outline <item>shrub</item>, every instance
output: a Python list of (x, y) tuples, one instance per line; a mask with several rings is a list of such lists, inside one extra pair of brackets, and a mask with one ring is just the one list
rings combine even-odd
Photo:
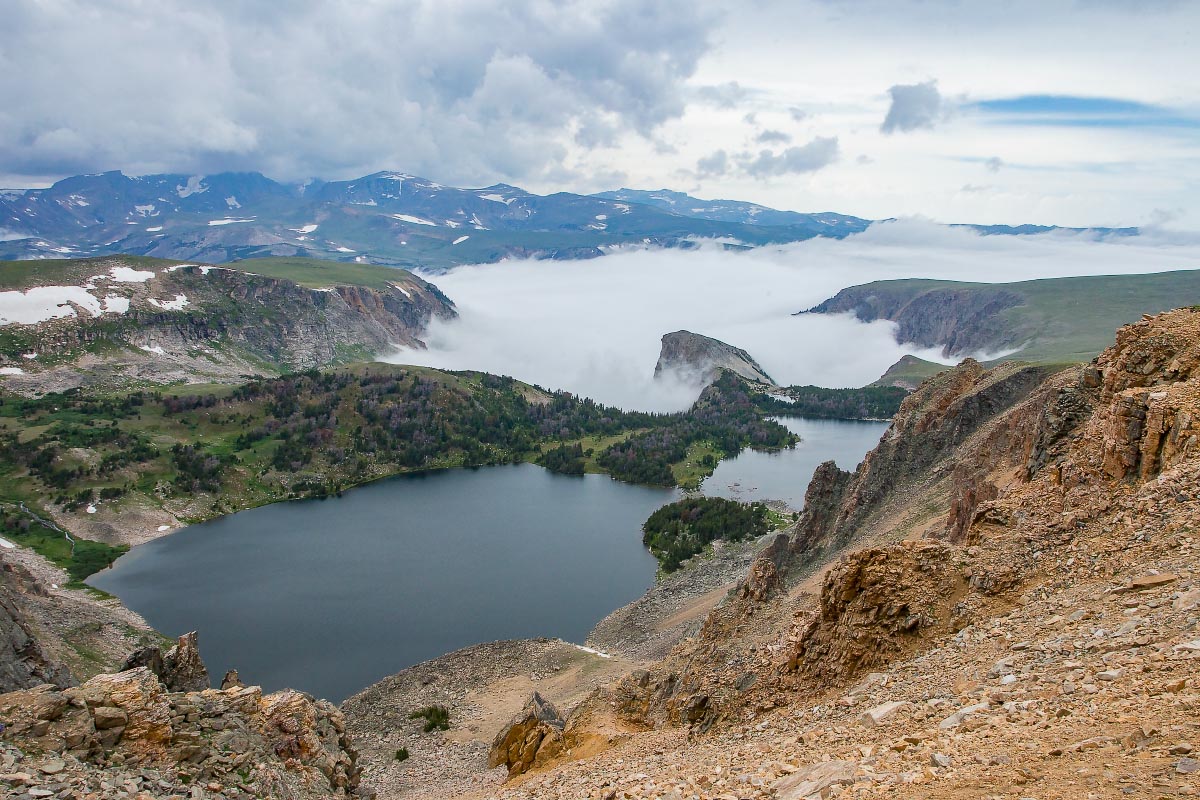
[(398, 763), (406, 760), (410, 757), (410, 753), (406, 747), (402, 747), (395, 751), (395, 759)]
[(410, 719), (424, 719), (425, 721), (423, 728), (424, 732), (430, 732), (436, 729), (441, 730), (448, 730), (450, 726), (449, 721), (449, 709), (441, 704), (429, 706), (413, 712), (409, 716)]

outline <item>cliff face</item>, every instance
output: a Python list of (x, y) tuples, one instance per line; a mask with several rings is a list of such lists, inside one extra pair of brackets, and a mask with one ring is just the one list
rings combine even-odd
[[(30, 392), (59, 390), (86, 383), (115, 383), (132, 380), (156, 382), (226, 380), (244, 375), (320, 367), (341, 361), (363, 360), (399, 346), (424, 347), (420, 337), (431, 320), (455, 318), (454, 304), (434, 286), (402, 270), (378, 288), (341, 284), (315, 290), (290, 281), (226, 268), (190, 265), (164, 267), (137, 262), (130, 266), (118, 258), (82, 262), (93, 275), (78, 275), (82, 287), (98, 299), (99, 307), (90, 309), (73, 304), (67, 316), (29, 324), (5, 324), (6, 342), (0, 361), (9, 367), (3, 382), (12, 390)], [(132, 274), (139, 280), (115, 280)]]
[(970, 358), (958, 366), (928, 380), (903, 402), (888, 431), (853, 474), (840, 470), (832, 463), (824, 464), (816, 471), (806, 493), (805, 507), (793, 538), (793, 561), (801, 566), (820, 552), (830, 552), (863, 535), (865, 529), (885, 518), (899, 499), (904, 500), (952, 477), (953, 470), (963, 462), (960, 448), (979, 430), (1027, 398), (1048, 377), (1049, 369), (1007, 363), (989, 371)]
[(773, 381), (749, 353), (719, 340), (682, 330), (663, 335), (659, 358), (655, 368), (655, 377), (658, 378), (665, 374), (672, 373), (689, 382), (710, 383), (716, 378), (721, 370), (727, 370), (751, 381), (774, 385)]
[(957, 356), (973, 352), (1001, 350), (1021, 346), (1031, 333), (1013, 326), (1011, 321), (999, 317), (1000, 312), (1024, 304), (1024, 298), (1016, 292), (997, 287), (947, 288), (927, 288), (919, 281), (894, 282), (884, 282), (850, 287), (804, 313), (851, 313), (864, 322), (886, 319), (897, 323), (896, 338), (898, 342), (941, 348), (945, 356)]
[(35, 582), (27, 579), (20, 568), (3, 562), (0, 566), (0, 692), (9, 692), (33, 687), (42, 684), (51, 684), (61, 689), (73, 684), (67, 667), (56, 661), (43, 647), (23, 608), (23, 595), (38, 588)]

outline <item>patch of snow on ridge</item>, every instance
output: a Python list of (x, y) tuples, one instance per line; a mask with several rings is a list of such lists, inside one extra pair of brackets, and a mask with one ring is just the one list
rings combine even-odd
[(35, 324), (58, 318), (76, 316), (76, 306), (83, 308), (94, 316), (99, 316), (102, 312), (99, 300), (82, 287), (74, 286), (46, 286), (32, 288), (25, 291), (10, 291), (0, 292), (0, 325), (17, 324)]
[(299, 228), (295, 229), (288, 229), (295, 232), (305, 234), (312, 233), (318, 229), (318, 224), (313, 223), (304, 225)]
[(596, 649), (581, 645), (571, 643), (573, 647), (583, 652), (598, 656), (604, 659), (608, 659), (612, 658), (612, 655)]
[(463, 243), (471, 237), (468, 235), (463, 236), (459, 237), (452, 242), (453, 245), (457, 245)]
[(19, 367), (5, 366), (7, 367), (0, 367), (0, 375), (24, 375), (25, 371)]
[(233, 209), (240, 208), (241, 206), (236, 197), (237, 196), (230, 196), (225, 198), (225, 202), (228, 208)]
[(437, 226), (438, 223), (422, 218), (405, 214), (392, 214), (391, 216), (395, 219), (409, 223), (430, 226)]
[(166, 355), (165, 350), (161, 346), (157, 346), (139, 345), (139, 349), (151, 353), (158, 355)]
[(203, 176), (192, 176), (188, 178), (185, 186), (176, 186), (176, 194), (181, 198), (185, 198), (193, 194), (199, 194), (207, 191), (208, 187), (203, 184)]
[[(154, 271), (136, 270), (129, 267), (120, 266), (111, 268), (108, 277), (112, 280), (117, 282), (136, 283), (144, 283), (155, 275)], [(92, 279), (103, 278), (106, 276), (96, 276)]]
[(348, 248), (344, 246), (338, 246), (334, 248), (337, 252), (348, 253), (352, 253), (356, 252), (355, 250)]
[(147, 301), (152, 305), (165, 310), (180, 310), (190, 304), (185, 294), (177, 294), (173, 300), (160, 300), (151, 298)]
[(515, 198), (505, 197), (502, 195), (494, 193), (482, 193), (478, 195), (482, 199), (494, 202), (501, 203), (508, 205), (515, 201)]
[(232, 218), (228, 217), (220, 219), (207, 221), (208, 226), (220, 226), (237, 223), (244, 223), (253, 222), (255, 218)]
[(117, 295), (109, 295), (104, 298), (102, 308), (103, 313), (118, 313), (123, 314), (128, 311), (130, 304), (129, 298)]
[(147, 227), (146, 230), (148, 232), (157, 232), (163, 230), (163, 226), (159, 225), (161, 226)]

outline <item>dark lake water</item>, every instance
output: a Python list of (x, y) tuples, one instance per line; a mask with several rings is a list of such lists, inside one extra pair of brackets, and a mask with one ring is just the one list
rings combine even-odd
[[(640, 526), (652, 511), (679, 496), (678, 492), (626, 485), (604, 476), (561, 477), (528, 464), (399, 476), (347, 491), (342, 498), (278, 503), (193, 526), (135, 548), (88, 582), (117, 596), (160, 631), (171, 636), (198, 629), (202, 654), (215, 680), (236, 667), (244, 680), (272, 690), (292, 686), (337, 702), (396, 671), (471, 644), (501, 639), (551, 636), (581, 643), (598, 620), (641, 595), (653, 582), (656, 564), (641, 544)], [(799, 510), (810, 475), (819, 463), (831, 458), (851, 470), (886, 430), (886, 424), (779, 418), (804, 439), (795, 449), (771, 455), (749, 451), (722, 463), (704, 485), (704, 493), (744, 500), (783, 500)]]
[(499, 639), (547, 636), (582, 642), (598, 620), (641, 595), (653, 582), (656, 564), (640, 543), (640, 525), (653, 510), (677, 497), (677, 492), (621, 484), (605, 476), (560, 477), (530, 464), (469, 470), (452, 470), (391, 478), (346, 492), (341, 499), (279, 503), (196, 525), (135, 548), (88, 582), (117, 596), (161, 632), (174, 636), (197, 628), (204, 658), (216, 682), (228, 668), (237, 668), (244, 680), (271, 690), (292, 686), (336, 702), (401, 669), (471, 644)]
[(823, 420), (792, 417), (779, 417), (775, 420), (800, 436), (802, 440), (795, 448), (775, 453), (767, 453), (745, 450), (735, 458), (722, 461), (712, 475), (703, 482), (702, 491), (706, 494), (748, 502), (753, 501), (780, 500), (797, 510), (802, 508), (805, 491), (816, 467), (825, 460), (835, 460), (840, 468), (851, 471), (860, 463), (864, 455), (875, 447), (888, 426), (886, 422)]

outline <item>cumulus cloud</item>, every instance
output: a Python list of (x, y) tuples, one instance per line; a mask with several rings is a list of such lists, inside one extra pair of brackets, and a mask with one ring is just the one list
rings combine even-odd
[(730, 167), (728, 155), (725, 150), (718, 150), (707, 156), (700, 158), (697, 162), (696, 173), (698, 177), (715, 177), (724, 175), (728, 172)]
[(817, 171), (837, 160), (839, 150), (837, 137), (817, 137), (803, 145), (790, 147), (780, 152), (762, 150), (755, 156), (749, 156), (744, 159), (741, 166), (746, 173), (752, 176), (761, 178)]
[(0, 113), (0, 172), (34, 177), (120, 167), (132, 172), (261, 169), (276, 177), (345, 177), (384, 167), (399, 167), (455, 183), (536, 178), (561, 168), (570, 145), (610, 146), (618, 130), (650, 136), (663, 122), (681, 116), (698, 59), (707, 52), (714, 16), (682, 0), (521, 3), (423, 0), (389, 3), (324, 3), (306, 0), (286, 5), (228, 0), (201, 4), (170, 0), (150, 5), (136, 0), (15, 0), (7, 5), (0, 33), (0, 105), (11, 113)]
[(722, 84), (700, 86), (695, 89), (695, 95), (700, 101), (718, 108), (729, 110), (736, 108), (748, 99), (753, 94), (753, 90), (743, 86), (738, 81), (730, 81)]
[(895, 132), (910, 132), (915, 130), (932, 128), (942, 113), (942, 96), (937, 88), (936, 81), (931, 80), (923, 83), (907, 85), (894, 85), (888, 90), (891, 100), (889, 109), (880, 129), (884, 134), (891, 134)]
[(921, 352), (895, 343), (892, 323), (863, 324), (848, 316), (792, 315), (852, 284), (913, 276), (978, 281), (1007, 281), (1075, 275), (1146, 272), (1200, 267), (1200, 242), (1132, 237), (1101, 241), (1089, 235), (1061, 234), (1021, 237), (987, 236), (918, 219), (879, 224), (844, 240), (818, 239), (735, 254), (712, 244), (693, 251), (660, 250), (619, 253), (595, 260), (570, 262), (524, 261), (462, 268), (431, 278), (456, 301), (461, 317), (449, 323), (435, 322), (427, 335), (428, 351), (401, 351), (389, 360), (455, 369), (480, 369), (514, 376), (543, 386), (566, 389), (629, 408), (668, 410), (686, 407), (698, 393), (697, 387), (652, 380), (661, 335), (681, 328), (712, 336), (749, 351), (778, 382), (858, 387), (872, 381), (908, 351), (940, 361), (939, 353)]
[(785, 144), (791, 142), (792, 136), (780, 130), (767, 129), (760, 132), (756, 137), (756, 141), (761, 144)]

